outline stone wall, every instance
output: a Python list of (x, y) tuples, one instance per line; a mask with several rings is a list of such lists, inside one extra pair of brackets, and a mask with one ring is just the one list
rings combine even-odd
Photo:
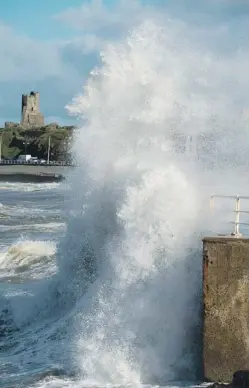
[(21, 128), (21, 125), (17, 123), (13, 122), (5, 122), (5, 124), (4, 128), (7, 129)]
[(44, 126), (44, 117), (39, 110), (39, 103), (40, 99), (39, 94), (38, 92), (31, 92), (30, 95), (22, 95), (22, 110), (21, 125), (24, 127), (39, 127)]
[(249, 369), (249, 239), (242, 239), (221, 237), (213, 237), (203, 239), (203, 311), (204, 315), (203, 340), (203, 359), (204, 375), (207, 380), (228, 382), (232, 380), (232, 376), (234, 371), (242, 369)]

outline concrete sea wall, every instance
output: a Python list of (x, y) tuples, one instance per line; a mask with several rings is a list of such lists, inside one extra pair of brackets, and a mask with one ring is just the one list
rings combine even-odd
[(203, 239), (203, 349), (203, 359), (204, 375), (207, 380), (216, 381), (231, 382), (233, 374), (236, 370), (249, 369), (249, 239), (226, 237), (211, 237)]
[(63, 179), (72, 171), (74, 167), (70, 166), (46, 165), (27, 165), (29, 164), (23, 165), (14, 164), (12, 165), (4, 164), (0, 166), (0, 181), (31, 182), (46, 182), (57, 181)]
[(0, 175), (21, 174), (32, 174), (36, 175), (41, 174), (61, 175), (65, 175), (72, 170), (73, 167), (69, 166), (39, 165), (32, 165), (24, 164), (26, 165), (18, 164), (3, 164), (5, 165), (0, 165)]

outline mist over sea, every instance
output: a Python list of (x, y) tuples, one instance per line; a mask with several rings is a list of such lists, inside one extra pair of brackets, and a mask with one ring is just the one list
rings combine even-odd
[(216, 50), (199, 44), (193, 30), (177, 20), (165, 19), (155, 13), (132, 29), (124, 39), (106, 44), (101, 54), (101, 63), (89, 76), (82, 92), (74, 98), (67, 108), (69, 114), (76, 115), (83, 124), (75, 133), (72, 154), (79, 165), (60, 183), (28, 183), (0, 182), (0, 362), (1, 388), (46, 387), (189, 386), (202, 383), (201, 349), (202, 345), (201, 297), (202, 273), (201, 238), (206, 234), (231, 231), (229, 226), (231, 205), (223, 205), (213, 218), (208, 210), (210, 194), (248, 195), (249, 182), (248, 165), (249, 138), (245, 96), (248, 91), (248, 72), (243, 71), (248, 60), (248, 52), (241, 50), (238, 57), (220, 57)]

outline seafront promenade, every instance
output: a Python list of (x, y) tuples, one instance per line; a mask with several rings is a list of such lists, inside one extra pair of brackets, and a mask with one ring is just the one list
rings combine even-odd
[(14, 163), (7, 162), (1, 163), (0, 161), (0, 180), (14, 180), (33, 179), (38, 178), (45, 180), (62, 179), (75, 167), (71, 164), (57, 162), (55, 163), (53, 162), (48, 164), (44, 164)]

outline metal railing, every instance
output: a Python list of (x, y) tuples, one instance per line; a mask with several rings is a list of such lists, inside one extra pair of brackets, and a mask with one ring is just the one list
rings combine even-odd
[(242, 234), (240, 231), (240, 225), (249, 225), (249, 223), (241, 222), (240, 221), (240, 214), (242, 213), (249, 214), (249, 210), (241, 210), (241, 200), (249, 200), (249, 196), (243, 196), (237, 195), (233, 196), (225, 195), (220, 195), (216, 194), (218, 195), (212, 195), (210, 198), (210, 208), (213, 212), (214, 208), (214, 202), (215, 198), (220, 198), (231, 199), (235, 200), (235, 210), (232, 211), (235, 213), (235, 220), (230, 222), (235, 225), (234, 226), (234, 231), (230, 234), (233, 236), (238, 238), (242, 236)]
[(52, 161), (46, 162), (48, 161), (43, 162), (37, 161), (31, 161), (9, 160), (0, 160), (0, 165), (31, 165), (50, 166), (76, 166), (76, 164), (74, 163), (62, 161)]

